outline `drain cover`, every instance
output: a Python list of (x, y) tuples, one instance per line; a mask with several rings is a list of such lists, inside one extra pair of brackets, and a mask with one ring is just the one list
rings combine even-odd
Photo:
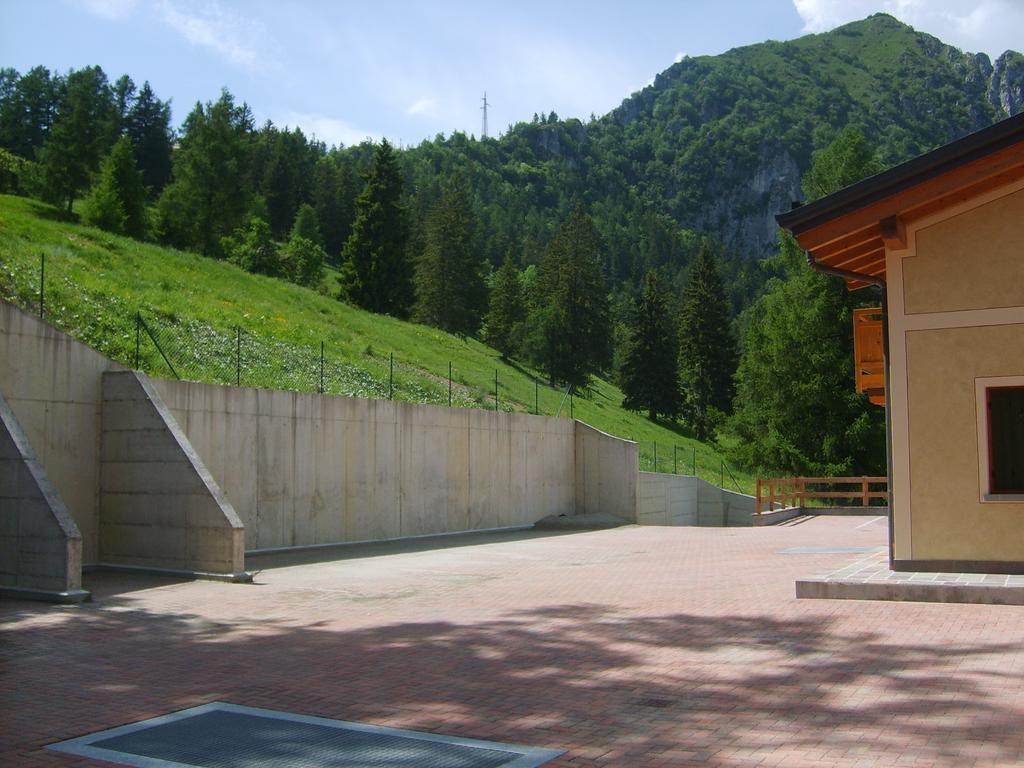
[(216, 702), (51, 745), (51, 750), (142, 768), (460, 768), (537, 768), (563, 753), (559, 751), (387, 728)]
[(874, 551), (878, 547), (870, 546), (852, 546), (822, 547), (806, 546), (804, 547), (793, 547), (781, 550), (779, 554), (837, 554), (866, 553)]

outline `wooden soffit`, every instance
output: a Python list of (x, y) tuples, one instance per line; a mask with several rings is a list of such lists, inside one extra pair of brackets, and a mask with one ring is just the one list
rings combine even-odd
[[(906, 228), (917, 221), (1024, 178), (1024, 117), (1023, 113), (834, 194), (776, 217), (781, 225), (793, 234), (802, 248), (820, 264), (861, 274), (885, 278), (885, 251), (906, 249)], [(847, 280), (850, 290), (868, 286), (867, 282)]]

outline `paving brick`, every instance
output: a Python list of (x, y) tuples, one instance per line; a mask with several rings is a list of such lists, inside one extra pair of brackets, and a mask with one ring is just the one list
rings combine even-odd
[(568, 535), (491, 535), (453, 539), (428, 551), (420, 544), (351, 549), (342, 560), (262, 569), (252, 585), (168, 581), (139, 576), (97, 574), (86, 580), (96, 601), (72, 608), (8, 601), (0, 604), (0, 765), (103, 765), (48, 753), (44, 744), (215, 700), (411, 729), (566, 749), (553, 766), (817, 766), (853, 767), (1014, 765), (1023, 763), (1024, 609), (1006, 606), (794, 599), (795, 578), (842, 567), (849, 554), (780, 555), (790, 546), (847, 547), (885, 544), (882, 526), (857, 527), (867, 518), (819, 518), (795, 526), (740, 529), (634, 527)]

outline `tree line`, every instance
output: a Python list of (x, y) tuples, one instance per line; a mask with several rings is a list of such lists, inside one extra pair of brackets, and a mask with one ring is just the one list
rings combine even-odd
[[(615, 204), (570, 173), (571, 144), (582, 124), (545, 114), (513, 128), (501, 139), (473, 140), (459, 133), (398, 151), (386, 141), (331, 148), (297, 130), (255, 123), (250, 109), (224, 89), (216, 101), (196, 104), (176, 131), (170, 124), (170, 104), (125, 76), (111, 84), (98, 66), (54, 76), (40, 66), (24, 74), (0, 69), (0, 190), (32, 194), (104, 229), (230, 260), (247, 270), (317, 288), (363, 309), (429, 324), (453, 333), (481, 338), (508, 360), (522, 361), (543, 372), (551, 383), (584, 391), (593, 375), (607, 375), (621, 384), (625, 406), (708, 439), (721, 435), (735, 458), (748, 466), (790, 471), (875, 471), (879, 419), (853, 391), (851, 359), (842, 341), (851, 298), (794, 263), (791, 242), (773, 262), (745, 261), (706, 235), (683, 229), (655, 209)], [(851, 140), (861, 161), (865, 145), (847, 137), (846, 146), (821, 154), (815, 184), (832, 185), (849, 162)], [(526, 136), (560, 142), (558, 156), (538, 166)], [(813, 381), (791, 394), (792, 377), (780, 372), (803, 358)], [(821, 314), (795, 332), (791, 316), (810, 307)], [(793, 357), (811, 348), (823, 354)], [(837, 338), (806, 336), (828, 332)]]

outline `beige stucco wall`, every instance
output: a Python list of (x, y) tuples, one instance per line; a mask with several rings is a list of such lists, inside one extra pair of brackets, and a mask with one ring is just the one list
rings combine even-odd
[(996, 560), (1024, 560), (1024, 503), (981, 502), (975, 378), (1024, 373), (1024, 325), (1004, 325), (1000, 326), (910, 331), (907, 337), (910, 444), (910, 492), (912, 519), (913, 559)]
[(976, 378), (1024, 375), (1024, 185), (1019, 182), (971, 200), (908, 227), (908, 248), (887, 252), (891, 386), (889, 397), (893, 428), (893, 500), (894, 556), (897, 560), (1024, 561), (1024, 502), (982, 501)]
[(594, 432), (583, 439), (584, 458), (576, 459), (580, 444), (574, 422), (562, 419), (299, 393), (155, 380), (154, 385), (246, 525), (246, 549), (253, 550), (528, 525), (549, 514), (574, 514), (577, 510), (577, 467), (590, 467), (589, 478), (602, 477), (603, 507), (611, 508), (621, 496), (635, 500), (636, 461), (623, 446), (636, 445)]
[(937, 222), (916, 231), (916, 254), (903, 262), (905, 309), (908, 314), (1024, 306), (1024, 257), (1021, 250), (1024, 239), (1024, 189)]
[(82, 558), (84, 563), (94, 563), (97, 557), (101, 376), (104, 371), (121, 368), (97, 352), (4, 301), (0, 300), (0, 391), (9, 404), (51, 481), (70, 512), (82, 536)]

